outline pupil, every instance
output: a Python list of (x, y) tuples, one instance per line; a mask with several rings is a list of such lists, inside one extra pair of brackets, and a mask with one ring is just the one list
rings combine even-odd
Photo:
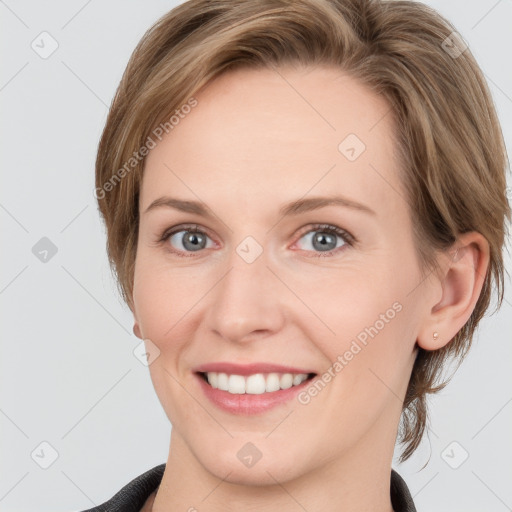
[[(316, 249), (323, 251), (328, 251), (334, 249), (336, 245), (336, 242), (334, 236), (330, 234), (323, 233), (315, 236), (313, 240), (313, 244)], [(332, 247), (329, 246), (331, 243)]]
[(184, 246), (188, 249), (195, 251), (200, 249), (203, 248), (201, 242), (203, 237), (199, 234), (195, 233), (190, 233), (190, 232), (184, 236)]

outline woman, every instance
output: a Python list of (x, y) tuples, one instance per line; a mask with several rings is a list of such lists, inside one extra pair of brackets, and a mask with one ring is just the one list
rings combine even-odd
[(403, 444), (402, 462), (416, 450), (426, 427), (426, 396), (444, 387), (439, 374), (451, 356), (460, 362), (468, 351), (475, 328), (489, 306), (493, 280), (501, 302), (503, 294), (502, 248), (510, 209), (506, 196), (505, 150), (496, 114), (480, 69), (454, 28), (431, 9), (414, 2), (351, 0), (191, 0), (172, 10), (147, 32), (132, 56), (115, 97), (99, 147), (96, 169), (96, 197), (107, 228), (109, 257), (134, 318), (134, 332), (145, 344), (152, 382), (173, 429), (167, 462), (141, 475), (96, 510), (333, 510), (416, 511), (406, 484), (390, 466), (396, 439)]

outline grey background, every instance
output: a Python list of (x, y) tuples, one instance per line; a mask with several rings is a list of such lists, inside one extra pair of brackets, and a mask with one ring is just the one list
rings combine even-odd
[[(132, 354), (139, 341), (132, 333), (132, 316), (119, 299), (106, 261), (104, 233), (93, 196), (93, 173), (95, 153), (108, 108), (130, 54), (147, 28), (178, 2), (155, 0), (144, 2), (113, 0), (107, 2), (75, 0), (49, 2), (0, 0), (2, 57), (0, 86), (2, 161), (0, 208), (2, 259), (0, 282), (0, 299), (2, 335), (0, 405), (1, 444), (0, 511), (78, 511), (104, 502), (134, 477), (166, 460), (171, 427), (154, 392), (147, 368)], [(512, 376), (511, 367), (512, 297), (508, 275), (506, 299), (499, 313), (483, 320), (471, 353), (446, 390), (431, 400), (431, 429), (417, 453), (406, 464), (394, 466), (408, 483), (419, 511), (496, 512), (512, 510)], [(427, 2), (451, 20), (468, 43), (489, 80), (510, 152), (512, 131), (512, 75), (510, 71), (512, 1), (436, 1)], [(43, 60), (30, 46), (44, 30), (60, 45), (51, 56)], [(31, 250), (38, 243), (50, 251), (42, 263)], [(40, 443), (47, 441), (59, 456), (46, 470), (40, 466), (52, 462), (52, 449)], [(57, 249), (55, 255), (39, 239), (48, 237)], [(459, 463), (467, 452), (469, 458), (457, 469), (451, 468)], [(511, 268), (510, 254), (506, 254), (507, 268)], [(50, 38), (43, 45), (50, 49)]]

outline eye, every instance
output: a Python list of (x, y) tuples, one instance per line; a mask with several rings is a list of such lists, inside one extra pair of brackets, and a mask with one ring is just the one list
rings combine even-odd
[(298, 242), (305, 240), (302, 247), (299, 248), (306, 251), (313, 251), (319, 253), (314, 255), (319, 257), (324, 256), (329, 256), (348, 245), (348, 246), (352, 246), (355, 240), (354, 237), (344, 230), (336, 226), (325, 224), (315, 225), (309, 231), (302, 235)]
[(207, 241), (211, 241), (210, 237), (203, 231), (199, 229), (197, 225), (193, 225), (189, 226), (179, 226), (166, 231), (159, 241), (164, 242), (171, 246), (168, 250), (180, 256), (186, 256), (182, 253), (191, 253), (203, 250), (214, 246), (213, 241), (210, 245)]
[[(352, 246), (356, 239), (348, 232), (336, 226), (327, 224), (313, 225), (311, 229), (302, 235), (296, 244), (302, 245), (301, 240), (305, 240), (305, 247), (298, 247), (303, 251), (316, 253), (311, 256), (330, 256), (340, 250), (344, 250), (345, 246)], [(169, 229), (164, 232), (159, 239), (159, 242), (164, 243), (169, 251), (181, 257), (193, 256), (195, 252), (214, 247), (215, 244), (205, 231), (200, 229), (197, 225), (181, 225)], [(309, 244), (313, 249), (308, 248)]]

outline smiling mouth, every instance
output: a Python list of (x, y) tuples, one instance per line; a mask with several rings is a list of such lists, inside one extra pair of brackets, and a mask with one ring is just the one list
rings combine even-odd
[(317, 373), (258, 373), (245, 376), (220, 372), (196, 372), (199, 376), (213, 388), (233, 394), (248, 394), (257, 395), (269, 393), (287, 389), (301, 384), (306, 381), (313, 379)]

